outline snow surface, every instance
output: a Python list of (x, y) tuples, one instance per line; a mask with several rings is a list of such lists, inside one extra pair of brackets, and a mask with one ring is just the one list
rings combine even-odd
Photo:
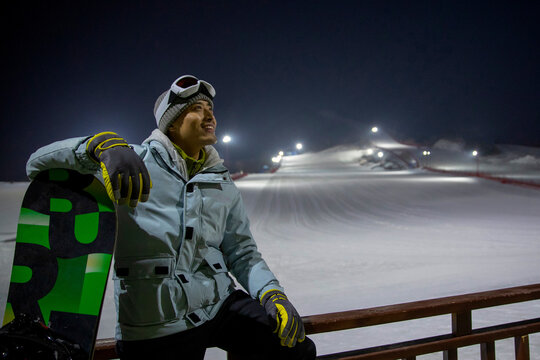
[[(242, 193), (251, 222), (251, 228), (264, 257), (285, 288), (289, 297), (302, 315), (316, 314), (371, 307), (536, 283), (540, 283), (540, 221), (540, 189), (505, 184), (479, 178), (432, 173), (406, 164), (387, 154), (393, 151), (409, 151), (419, 163), (448, 170), (474, 171), (478, 163), (463, 150), (433, 149), (430, 159), (422, 158), (421, 149), (396, 146), (387, 138), (371, 145), (387, 152), (382, 160), (369, 155), (366, 145), (341, 146), (318, 153), (284, 157), (280, 169), (272, 174), (252, 174), (236, 182)], [(317, 345), (319, 354), (329, 353), (448, 333), (452, 330), (450, 316), (440, 316), (426, 319), (312, 336)], [(4, 309), (9, 279), (18, 212), (27, 183), (1, 183), (0, 191), (0, 309)], [(498, 174), (540, 183), (539, 153), (509, 147), (495, 157), (482, 157), (480, 166), (489, 167)], [(473, 312), (473, 328), (537, 317), (540, 312), (540, 300)], [(112, 302), (112, 286), (108, 287), (98, 338), (114, 336), (115, 311)], [(496, 342), (498, 359), (513, 359), (513, 339)], [(540, 335), (534, 334), (530, 337), (532, 358), (540, 358)], [(479, 358), (479, 346), (460, 349), (461, 359)], [(204, 359), (226, 359), (225, 352), (211, 348)], [(423, 356), (418, 359), (442, 359), (441, 353)], [(387, 163), (397, 164), (398, 170), (385, 170)]]

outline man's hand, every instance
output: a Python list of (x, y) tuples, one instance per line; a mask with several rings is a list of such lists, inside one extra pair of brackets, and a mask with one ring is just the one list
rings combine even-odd
[(300, 342), (304, 341), (305, 337), (305, 333), (303, 323), (299, 314), (283, 293), (278, 290), (270, 290), (265, 292), (261, 298), (261, 302), (269, 316), (277, 322), (277, 325), (274, 333), (278, 333), (282, 346), (294, 347), (297, 341)]
[(115, 133), (111, 132), (102, 132), (92, 137), (87, 144), (87, 152), (91, 158), (100, 164), (108, 195), (113, 201), (117, 201), (120, 205), (129, 202), (129, 207), (135, 207), (139, 201), (144, 202), (148, 200), (151, 184), (151, 180), (149, 174), (143, 161), (127, 143), (125, 140)]

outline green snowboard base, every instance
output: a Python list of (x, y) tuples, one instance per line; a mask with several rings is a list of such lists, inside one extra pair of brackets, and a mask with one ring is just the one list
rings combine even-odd
[(71, 170), (54, 169), (40, 173), (30, 185), (25, 195), (20, 213), (10, 285), (3, 323), (9, 332), (9, 324), (19, 317), (36, 319), (56, 334), (80, 348), (88, 360), (92, 358), (95, 340), (116, 238), (116, 216), (114, 204), (109, 198), (103, 185), (93, 175), (83, 175)]

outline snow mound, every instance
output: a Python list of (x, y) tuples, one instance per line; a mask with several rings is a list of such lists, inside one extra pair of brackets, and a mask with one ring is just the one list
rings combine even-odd
[(415, 158), (411, 154), (407, 146), (400, 148), (394, 145), (391, 149), (379, 147), (374, 144), (370, 147), (366, 147), (355, 144), (348, 145), (340, 145), (315, 153), (307, 153), (283, 157), (278, 171), (281, 173), (287, 172), (310, 171), (336, 172), (341, 171), (369, 171), (373, 170), (377, 171), (398, 170), (413, 169), (418, 167)]
[(531, 155), (527, 155), (511, 160), (510, 163), (512, 164), (525, 165), (540, 166), (540, 159), (537, 158)]
[(456, 151), (456, 152), (465, 150), (465, 143), (462, 139), (458, 140), (440, 139), (433, 145), (433, 148), (443, 150)]

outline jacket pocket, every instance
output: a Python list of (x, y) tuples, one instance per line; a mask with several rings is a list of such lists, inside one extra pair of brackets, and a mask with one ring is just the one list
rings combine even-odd
[(118, 306), (118, 322), (125, 324), (135, 326), (154, 325), (174, 320), (179, 317), (179, 311), (185, 302), (182, 290), (174, 276), (174, 257), (160, 257), (158, 258), (128, 258), (116, 259), (114, 279)]

